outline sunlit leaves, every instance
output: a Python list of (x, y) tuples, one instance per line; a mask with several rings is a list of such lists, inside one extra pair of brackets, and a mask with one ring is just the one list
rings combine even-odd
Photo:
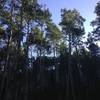
[(61, 37), (61, 33), (59, 29), (54, 23), (50, 22), (47, 24), (47, 30), (48, 34), (47, 32), (47, 37), (52, 38), (50, 39), (54, 41), (55, 40), (59, 40)]

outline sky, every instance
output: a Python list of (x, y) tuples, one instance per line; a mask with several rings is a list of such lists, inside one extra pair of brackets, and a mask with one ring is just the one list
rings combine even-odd
[(40, 4), (44, 5), (45, 3), (46, 5), (49, 9), (52, 14), (52, 18), (55, 23), (58, 24), (59, 23), (61, 18), (60, 15), (60, 10), (63, 8), (70, 9), (74, 9), (74, 8), (78, 10), (82, 16), (82, 17), (86, 19), (85, 23), (84, 24), (86, 33), (91, 32), (92, 31), (92, 27), (90, 26), (90, 22), (95, 19), (96, 15), (94, 13), (95, 8), (96, 4), (99, 0), (38, 0)]

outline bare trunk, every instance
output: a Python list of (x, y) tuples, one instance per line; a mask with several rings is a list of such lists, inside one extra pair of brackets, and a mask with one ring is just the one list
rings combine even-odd
[(29, 18), (27, 23), (28, 25), (27, 37), (26, 42), (26, 53), (25, 51), (26, 57), (26, 64), (25, 77), (25, 85), (26, 83), (25, 87), (26, 85), (25, 89), (24, 100), (28, 100), (28, 73), (29, 61), (29, 54), (28, 56), (29, 48)]
[(54, 54), (54, 63), (55, 69), (56, 75), (55, 73), (56, 77), (56, 84), (60, 83), (59, 82), (59, 77), (58, 66), (58, 62), (56, 57), (57, 53), (56, 42), (55, 40), (53, 44), (54, 46), (53, 50)]
[[(67, 82), (67, 96), (70, 97), (70, 92), (69, 94), (70, 90), (69, 90), (71, 87), (71, 92), (73, 100), (76, 100), (74, 88), (74, 84), (72, 72), (71, 60), (72, 46), (71, 41), (72, 43), (72, 36), (70, 32), (69, 35), (69, 54), (68, 58), (69, 56), (68, 61), (68, 70), (67, 79), (69, 80), (66, 80), (70, 82)], [(70, 98), (69, 97), (69, 99), (70, 99)]]
[[(5, 65), (4, 65), (4, 75), (3, 75), (3, 78), (1, 83), (1, 90), (0, 90), (0, 99), (4, 98), (2, 97), (5, 94), (5, 97), (6, 97), (5, 99), (7, 100), (8, 98), (7, 96), (8, 96), (8, 93), (7, 92), (8, 92), (8, 84), (9, 84), (9, 79), (11, 74), (11, 59), (10, 59), (11, 58), (11, 52), (10, 52), (11, 47), (10, 46), (11, 46), (11, 42), (12, 42), (12, 33), (14, 33), (12, 32), (12, 28), (11, 28), (11, 31), (8, 39), (7, 49), (8, 51), (7, 51), (6, 60), (5, 60)], [(11, 9), (11, 22), (12, 22), (12, 16), (13, 16), (14, 7), (12, 7), (12, 9)], [(5, 88), (5, 93), (2, 92), (4, 91)], [(13, 4), (13, 6), (15, 5)], [(7, 72), (8, 71), (8, 72)], [(5, 82), (6, 82), (6, 83)], [(6, 99), (7, 98), (7, 99)]]

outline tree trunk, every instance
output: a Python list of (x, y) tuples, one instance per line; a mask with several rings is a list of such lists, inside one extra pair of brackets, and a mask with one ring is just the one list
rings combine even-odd
[[(68, 58), (69, 56), (68, 61), (68, 75), (67, 76), (68, 80), (66, 80), (70, 82), (67, 82), (67, 89), (69, 89), (67, 90), (67, 96), (70, 97), (70, 93), (69, 94), (68, 92), (70, 92), (69, 90), (71, 88), (71, 91), (72, 96), (73, 100), (76, 100), (74, 88), (74, 84), (72, 72), (71, 60), (72, 46), (72, 35), (69, 31), (69, 54)], [(69, 99), (70, 99), (70, 98), (69, 97)]]
[[(11, 50), (10, 46), (12, 41), (12, 37), (13, 31), (12, 33), (12, 28), (11, 26), (11, 30), (8, 40), (7, 49), (7, 51), (8, 49), (7, 54), (5, 62), (4, 71), (3, 79), (1, 83), (0, 97), (0, 100), (4, 94), (3, 92), (5, 87), (5, 98), (7, 96), (6, 93), (7, 95), (9, 81), (9, 77), (7, 76), (10, 76), (11, 72), (11, 71), (10, 67), (11, 68), (10, 64), (11, 66), (10, 62), (11, 64), (11, 58), (10, 60), (11, 56), (10, 48)], [(13, 5), (11, 9), (11, 21), (12, 23), (12, 19), (14, 8), (14, 4), (11, 5)], [(4, 86), (5, 84), (6, 81), (6, 86)], [(7, 82), (6, 80), (7, 77)], [(12, 1), (13, 1), (14, 0), (12, 0)], [(7, 70), (7, 68), (8, 68), (8, 69)], [(7, 71), (8, 71), (8, 72), (7, 73)]]

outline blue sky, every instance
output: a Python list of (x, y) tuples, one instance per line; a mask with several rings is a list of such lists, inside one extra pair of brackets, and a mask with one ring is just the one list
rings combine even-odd
[(95, 20), (96, 15), (95, 17), (94, 11), (96, 4), (99, 0), (38, 0), (40, 4), (44, 4), (42, 5), (46, 4), (48, 8), (49, 8), (51, 13), (52, 13), (52, 18), (53, 20), (57, 25), (60, 21), (60, 10), (61, 8), (74, 9), (74, 8), (78, 10), (80, 13), (86, 20), (85, 25), (84, 23), (86, 33), (93, 31), (92, 30), (92, 26), (91, 28), (90, 23), (94, 18)]

